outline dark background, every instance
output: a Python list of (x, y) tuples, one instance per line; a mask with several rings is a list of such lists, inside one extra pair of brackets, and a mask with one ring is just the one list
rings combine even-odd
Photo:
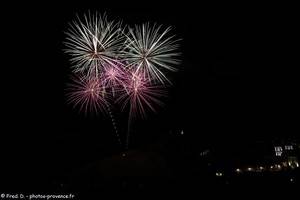
[(297, 137), (299, 130), (296, 124), (298, 117), (298, 80), (295, 37), (296, 31), (294, 12), (287, 9), (263, 5), (195, 4), (188, 5), (176, 4), (161, 5), (153, 2), (125, 3), (115, 3), (107, 4), (100, 1), (95, 3), (82, 2), (66, 4), (50, 4), (46, 3), (19, 5), (8, 8), (8, 15), (2, 18), (4, 30), (8, 35), (2, 38), (8, 49), (1, 65), (2, 85), (2, 117), (3, 131), (1, 131), (1, 182), (8, 188), (14, 189), (28, 187), (32, 190), (45, 187), (49, 182), (60, 179), (72, 169), (77, 168), (91, 162), (124, 151), (118, 145), (109, 120), (101, 115), (97, 117), (90, 116), (86, 117), (66, 104), (64, 90), (70, 73), (68, 57), (62, 52), (64, 37), (64, 32), (77, 13), (81, 15), (88, 10), (106, 12), (110, 19), (122, 19), (124, 23), (132, 25), (150, 21), (174, 27), (173, 31), (181, 40), (182, 63), (178, 72), (171, 74), (174, 84), (170, 91), (165, 107), (159, 110), (158, 114), (149, 114), (148, 120), (136, 124), (130, 147), (136, 149), (155, 143), (170, 132), (184, 130), (186, 137), (200, 148), (210, 146), (227, 149), (237, 145), (243, 145), (259, 139), (267, 140), (276, 137)]

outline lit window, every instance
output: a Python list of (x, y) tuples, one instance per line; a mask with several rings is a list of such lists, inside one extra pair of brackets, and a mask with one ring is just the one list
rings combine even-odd
[(277, 146), (273, 148), (276, 150), (274, 151), (282, 151), (283, 150), (281, 146)]
[(282, 152), (275, 152), (275, 155), (278, 156), (282, 156)]
[(285, 150), (293, 150), (293, 146), (291, 145), (286, 145), (285, 148)]
[(282, 147), (280, 146), (276, 146), (274, 147), (275, 153), (276, 156), (281, 156), (283, 151)]

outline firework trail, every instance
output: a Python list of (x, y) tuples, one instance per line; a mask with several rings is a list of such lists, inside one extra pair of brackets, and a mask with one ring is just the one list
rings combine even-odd
[(126, 39), (125, 47), (122, 51), (122, 56), (128, 63), (128, 68), (133, 68), (135, 72), (141, 74), (142, 71), (144, 77), (149, 80), (153, 81), (157, 81), (163, 84), (167, 81), (170, 83), (169, 79), (165, 76), (165, 71), (176, 71), (175, 65), (179, 64), (179, 60), (176, 58), (180, 55), (177, 51), (178, 47), (178, 40), (174, 40), (175, 35), (170, 35), (169, 33), (171, 29), (170, 27), (164, 29), (160, 26), (155, 25), (151, 26), (149, 22), (140, 26), (136, 25), (134, 29), (130, 28), (129, 32), (126, 36), (127, 40)]
[(107, 106), (108, 111), (113, 127), (118, 141), (121, 146), (122, 144), (119, 133), (117, 124), (111, 108), (110, 109), (110, 105), (108, 103)]
[(69, 84), (67, 90), (68, 91), (67, 96), (69, 104), (70, 102), (75, 107), (79, 107), (79, 111), (83, 111), (86, 115), (89, 113), (94, 113), (98, 114), (100, 110), (100, 112), (109, 114), (115, 133), (119, 143), (121, 144), (120, 136), (118, 132), (117, 124), (116, 124), (114, 116), (110, 107), (108, 96), (106, 93), (105, 87), (102, 83), (100, 79), (94, 78), (87, 78), (81, 75), (82, 76), (72, 76), (72, 83)]
[(83, 19), (77, 17), (77, 20), (70, 24), (68, 31), (66, 33), (67, 37), (65, 43), (66, 46), (65, 53), (69, 54), (71, 58), (70, 61), (71, 61), (74, 72), (83, 72), (87, 74), (87, 76), (98, 76), (101, 72), (105, 64), (110, 64), (115, 61), (117, 55), (123, 45), (124, 41), (124, 36), (121, 29), (121, 22), (108, 21), (107, 17), (104, 14), (103, 16), (97, 13), (94, 14), (88, 13), (88, 15), (84, 15)]
[[(100, 78), (100, 79), (102, 83), (105, 87), (105, 89), (110, 97), (109, 99), (112, 101), (112, 105), (114, 103), (117, 92), (121, 90), (124, 84), (124, 80), (126, 79), (126, 73), (124, 70), (124, 66), (121, 62), (117, 61), (116, 61), (109, 64), (105, 64), (103, 70), (103, 72)], [(111, 107), (109, 103), (107, 107), (108, 108), (108, 112), (110, 117), (116, 134), (119, 142), (121, 146), (121, 143), (120, 136), (118, 132), (118, 128), (116, 120), (113, 113), (113, 109)]]
[(163, 102), (159, 98), (167, 95), (166, 94), (165, 87), (159, 84), (154, 85), (151, 80), (144, 78), (144, 72), (140, 71), (136, 72), (127, 71), (127, 79), (124, 86), (124, 89), (120, 91), (119, 98), (116, 100), (122, 104), (122, 110), (129, 106), (128, 125), (126, 144), (126, 148), (128, 149), (130, 133), (131, 124), (134, 119), (139, 116), (145, 119), (146, 115), (146, 109), (156, 113), (156, 106), (163, 106)]

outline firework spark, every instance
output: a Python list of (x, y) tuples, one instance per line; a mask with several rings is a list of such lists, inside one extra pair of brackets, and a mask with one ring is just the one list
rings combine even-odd
[(176, 71), (175, 65), (180, 63), (177, 58), (180, 54), (175, 50), (179, 49), (178, 40), (174, 40), (175, 35), (168, 36), (171, 29), (170, 27), (164, 29), (160, 26), (154, 25), (152, 26), (148, 23), (141, 26), (135, 26), (135, 29), (129, 29), (129, 32), (127, 36), (126, 45), (123, 51), (122, 50), (122, 55), (129, 64), (128, 65), (129, 68), (134, 68), (134, 72), (141, 74), (142, 71), (144, 77), (149, 80), (156, 81), (158, 80), (161, 83), (170, 82), (166, 76), (164, 71)]
[(85, 77), (79, 76), (73, 76), (72, 79), (72, 83), (69, 84), (67, 89), (68, 93), (67, 94), (68, 102), (74, 105), (74, 107), (79, 107), (79, 110), (84, 112), (86, 114), (90, 112), (98, 114), (98, 111), (105, 112), (106, 109), (108, 104), (106, 100), (104, 87), (103, 86), (99, 80), (95, 78), (91, 79), (86, 79)]
[(77, 20), (70, 24), (70, 27), (66, 33), (67, 36), (65, 44), (66, 46), (65, 52), (70, 55), (71, 59), (70, 60), (73, 66), (74, 72), (86, 72), (88, 76), (92, 75), (97, 76), (101, 73), (102, 69), (105, 64), (110, 64), (115, 61), (115, 59), (124, 42), (124, 36), (121, 29), (121, 23), (119, 22), (109, 21), (105, 15), (101, 16), (99, 13), (94, 14), (88, 13), (88, 15), (85, 15), (83, 19), (77, 18)]

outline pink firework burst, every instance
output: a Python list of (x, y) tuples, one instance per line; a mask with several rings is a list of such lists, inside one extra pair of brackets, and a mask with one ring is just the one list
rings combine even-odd
[(82, 76), (78, 76), (74, 75), (71, 80), (73, 82), (69, 84), (67, 89), (68, 93), (67, 94), (68, 102), (74, 105), (74, 107), (79, 107), (79, 110), (84, 112), (86, 114), (89, 112), (98, 114), (99, 111), (104, 112), (106, 111), (107, 102), (105, 96), (105, 91), (103, 86), (100, 80), (96, 78), (87, 78)]
[(124, 82), (123, 89), (121, 92), (120, 96), (117, 101), (122, 103), (122, 109), (129, 105), (130, 112), (129, 114), (129, 118), (139, 115), (144, 118), (146, 115), (146, 109), (156, 112), (156, 105), (162, 106), (163, 102), (159, 98), (166, 95), (166, 91), (162, 85), (154, 85), (149, 79), (145, 77), (142, 71), (138, 72), (134, 72), (128, 71), (126, 81)]
[(115, 96), (116, 91), (120, 91), (120, 90), (125, 83), (126, 82), (127, 74), (124, 68), (124, 65), (120, 62), (116, 61), (116, 62), (108, 64), (105, 65), (104, 68), (103, 74), (101, 76), (101, 81), (106, 90), (110, 90), (108, 91), (111, 92), (113, 97)]

